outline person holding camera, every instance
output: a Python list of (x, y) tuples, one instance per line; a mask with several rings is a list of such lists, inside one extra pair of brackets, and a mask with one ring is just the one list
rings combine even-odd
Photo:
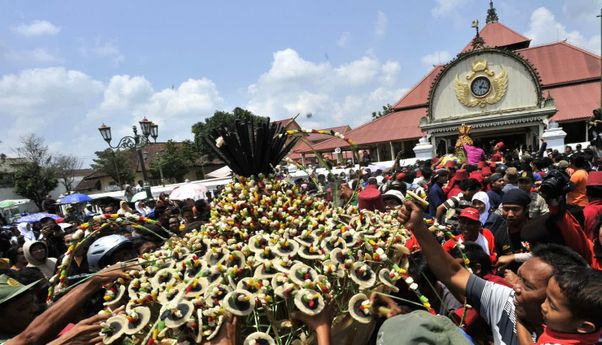
[(526, 240), (533, 244), (538, 243), (555, 243), (565, 245), (572, 249), (579, 254), (590, 264), (592, 263), (593, 253), (593, 244), (587, 237), (582, 227), (573, 215), (567, 209), (567, 196), (573, 187), (567, 174), (558, 170), (551, 170), (545, 177), (540, 188), (540, 192), (548, 205), (550, 212), (549, 217), (542, 217), (543, 221), (540, 225), (533, 225), (525, 235)]
[(587, 166), (587, 162), (585, 158), (582, 154), (576, 154), (570, 157), (571, 164), (574, 170), (573, 174), (570, 177), (570, 183), (574, 186), (572, 190), (567, 193), (567, 204), (581, 208), (581, 209), (587, 205), (588, 201), (586, 194), (586, 186), (588, 178)]

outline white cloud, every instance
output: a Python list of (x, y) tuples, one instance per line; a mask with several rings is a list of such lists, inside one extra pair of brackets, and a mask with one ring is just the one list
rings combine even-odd
[(337, 78), (342, 84), (349, 85), (363, 85), (372, 81), (376, 74), (379, 72), (380, 66), (379, 62), (374, 58), (365, 56), (358, 60), (352, 62), (348, 64), (342, 65), (334, 70), (338, 78)]
[(348, 32), (343, 32), (337, 41), (337, 45), (342, 48), (346, 47), (350, 40), (350, 33)]
[(84, 73), (59, 67), (53, 68), (27, 69), (17, 74), (10, 74), (2, 76), (0, 80), (0, 116), (3, 120), (3, 127), (4, 133), (0, 147), (0, 152), (12, 154), (11, 149), (18, 146), (19, 138), (27, 134), (32, 133), (45, 137), (47, 143), (54, 142), (61, 142), (66, 152), (76, 152), (81, 148), (70, 139), (78, 134), (77, 128), (85, 112), (96, 104), (102, 94), (103, 84), (93, 79)]
[(0, 46), (0, 61), (6, 61), (13, 64), (22, 65), (46, 65), (55, 64), (63, 62), (62, 58), (42, 48), (37, 48), (32, 50), (20, 51), (11, 50), (11, 49), (5, 46)]
[(455, 11), (470, 1), (471, 0), (436, 0), (437, 6), (431, 10), (431, 14), (435, 17), (440, 17), (445, 16)]
[(421, 58), (421, 62), (429, 71), (435, 65), (444, 64), (448, 62), (452, 59), (452, 55), (447, 51), (436, 51), (434, 52), (426, 55)]
[(576, 30), (568, 31), (566, 26), (557, 21), (553, 13), (545, 7), (539, 7), (531, 15), (529, 27), (529, 31), (524, 34), (531, 39), (533, 44), (541, 44), (553, 42), (566, 39), (569, 42), (580, 47), (599, 53), (600, 53), (600, 35), (594, 35), (589, 38), (584, 37), (580, 32)]
[(381, 38), (385, 36), (387, 29), (388, 21), (387, 17), (384, 12), (383, 12), (379, 10), (377, 14), (377, 18), (374, 29), (375, 36), (378, 38)]
[(119, 132), (113, 136), (131, 135), (131, 124), (136, 123), (145, 116), (159, 125), (159, 140), (166, 140), (171, 139), (180, 140), (192, 138), (191, 128), (193, 124), (206, 118), (222, 107), (223, 100), (220, 96), (214, 83), (210, 80), (205, 78), (197, 79), (189, 79), (183, 82), (179, 86), (155, 91), (150, 82), (141, 76), (116, 75), (112, 77), (104, 92), (104, 96), (99, 106), (91, 110), (88, 114), (88, 118), (100, 123), (101, 119), (109, 119), (118, 123)]
[(36, 20), (28, 24), (22, 24), (11, 28), (12, 31), (23, 36), (30, 37), (46, 35), (55, 35), (59, 33), (61, 29), (48, 21), (44, 20)]
[(0, 116), (3, 120), (3, 128), (7, 133), (0, 144), (0, 153), (13, 154), (11, 149), (18, 146), (19, 137), (32, 133), (43, 136), (53, 149), (83, 157), (89, 164), (94, 151), (104, 149), (106, 145), (99, 136), (97, 128), (103, 122), (113, 127), (113, 137), (117, 139), (125, 135), (131, 135), (131, 123), (137, 123), (144, 115), (159, 124), (159, 140), (175, 139), (179, 140), (192, 138), (191, 125), (209, 116), (217, 109), (222, 107), (222, 100), (214, 83), (205, 78), (187, 80), (172, 88), (154, 90), (152, 84), (142, 76), (115, 75), (106, 84), (78, 71), (61, 68), (27, 69), (18, 74), (4, 75), (0, 80)]
[(300, 114), (313, 113), (311, 120), (303, 118), (298, 119), (303, 126), (323, 128), (346, 124), (355, 126), (370, 120), (370, 112), (381, 109), (384, 104), (396, 102), (405, 91), (399, 87), (397, 80), (401, 67), (397, 61), (381, 62), (373, 56), (364, 56), (350, 62), (335, 66), (328, 63), (314, 62), (303, 59), (294, 49), (286, 49), (275, 53), (271, 68), (248, 87), (250, 99), (246, 107), (257, 114), (277, 119)]
[(92, 46), (85, 46), (80, 49), (81, 55), (85, 57), (95, 57), (104, 59), (108, 59), (115, 64), (119, 64), (123, 62), (125, 58), (120, 49), (116, 40), (108, 40), (108, 41), (97, 38), (94, 42)]
[(396, 61), (388, 60), (381, 67), (382, 75), (381, 79), (384, 84), (389, 86), (395, 84), (397, 81), (401, 68), (400, 64)]

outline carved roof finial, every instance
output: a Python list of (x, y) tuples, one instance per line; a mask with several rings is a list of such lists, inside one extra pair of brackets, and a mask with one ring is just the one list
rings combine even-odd
[(496, 10), (493, 5), (493, 0), (490, 0), (489, 5), (490, 5), (488, 10), (487, 11), (486, 24), (495, 23), (499, 21), (499, 19)]
[(472, 50), (484, 48), (485, 43), (484, 39), (480, 36), (479, 29), (479, 21), (476, 19), (472, 21), (472, 25), (471, 26), (476, 29), (476, 35), (472, 41)]

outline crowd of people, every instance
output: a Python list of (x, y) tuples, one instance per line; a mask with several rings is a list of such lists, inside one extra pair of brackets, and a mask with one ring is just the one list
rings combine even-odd
[[(602, 173), (599, 157), (590, 149), (568, 148), (563, 152), (546, 150), (544, 142), (538, 152), (521, 153), (516, 150), (504, 150), (503, 143), (497, 143), (489, 154), (474, 146), (465, 146), (466, 157), (459, 157), (455, 148), (442, 156), (410, 166), (372, 171), (366, 167), (337, 174), (325, 174), (292, 181), (309, 194), (342, 205), (356, 205), (361, 209), (393, 212), (411, 233), (405, 244), (410, 257), (409, 275), (420, 287), (439, 315), (435, 316), (420, 310), (419, 303), (403, 303), (417, 298), (399, 283), (398, 299), (377, 294), (371, 297), (373, 308), (383, 307), (388, 313), (369, 334), (344, 342), (358, 345), (361, 338), (379, 344), (596, 344), (602, 333)], [(98, 332), (107, 315), (97, 314), (102, 308), (103, 285), (116, 279), (128, 279), (120, 263), (158, 248), (168, 236), (184, 234), (210, 221), (211, 199), (175, 201), (162, 194), (156, 199), (131, 203), (127, 197), (118, 204), (94, 205), (90, 204), (72, 208), (59, 223), (51, 216), (34, 223), (8, 224), (0, 235), (0, 344), (93, 344), (103, 342)], [(150, 234), (128, 226), (117, 227), (91, 242), (83, 251), (74, 254), (74, 262), (65, 278), (74, 287), (47, 307), (49, 280), (54, 274), (80, 224), (101, 213), (122, 215), (135, 214), (157, 220)], [(332, 315), (330, 306), (314, 318), (299, 316), (299, 320), (315, 331), (317, 344), (343, 343), (336, 329), (331, 329)], [(236, 317), (228, 318), (223, 336), (217, 337), (214, 343), (235, 343)]]

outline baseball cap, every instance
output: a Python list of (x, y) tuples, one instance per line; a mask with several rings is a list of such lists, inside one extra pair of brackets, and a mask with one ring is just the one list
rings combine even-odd
[(405, 197), (401, 191), (393, 189), (389, 189), (386, 193), (383, 194), (383, 199), (392, 198), (396, 199), (401, 203), (403, 203), (405, 199)]
[(10, 301), (11, 300), (26, 292), (39, 282), (40, 280), (34, 282), (27, 285), (22, 284), (13, 278), (12, 278), (5, 274), (1, 274), (0, 277), (0, 305)]
[(505, 178), (507, 181), (514, 182), (518, 179), (518, 172), (516, 168), (514, 167), (509, 167), (508, 169), (507, 167), (505, 174)]
[(518, 180), (525, 180), (534, 181), (534, 177), (532, 172), (530, 171), (524, 170), (526, 171), (521, 171), (518, 177)]
[(498, 173), (495, 173), (491, 175), (489, 179), (490, 182), (493, 183), (502, 178), (502, 175)]
[(480, 221), (480, 215), (478, 210), (474, 208), (470, 207), (469, 207), (462, 210), (459, 216), (461, 218), (466, 218), (475, 221)]
[(559, 161), (557, 165), (558, 165), (559, 168), (564, 169), (568, 168), (569, 164), (568, 161), (564, 160), (560, 160), (562, 161)]
[(439, 315), (434, 315), (422, 310), (418, 310), (411, 313), (395, 316), (386, 320), (379, 329), (376, 343), (382, 345), (426, 344), (451, 345), (466, 345), (471, 343), (463, 334), (460, 328), (455, 325), (449, 318)]

